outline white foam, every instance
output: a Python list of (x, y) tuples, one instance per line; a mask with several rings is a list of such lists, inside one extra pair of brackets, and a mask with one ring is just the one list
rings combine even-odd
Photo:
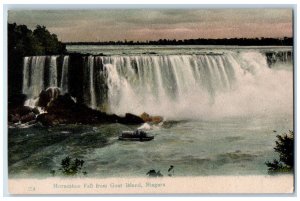
[[(145, 112), (153, 114), (161, 115), (169, 119), (204, 118), (211, 118), (228, 116), (253, 115), (281, 113), (285, 113), (292, 114), (293, 102), (293, 75), (291, 70), (274, 70), (269, 68), (265, 56), (257, 51), (246, 51), (241, 53), (227, 53), (223, 55), (202, 55), (198, 56), (192, 55), (152, 56), (128, 57), (112, 57), (112, 64), (106, 64), (106, 68), (108, 73), (109, 103), (111, 112), (119, 114), (123, 114), (127, 112), (138, 114)], [(127, 60), (136, 62), (138, 73), (133, 73), (135, 67)]]
[(150, 125), (147, 123), (145, 123), (139, 127), (138, 130), (151, 130), (152, 129)]

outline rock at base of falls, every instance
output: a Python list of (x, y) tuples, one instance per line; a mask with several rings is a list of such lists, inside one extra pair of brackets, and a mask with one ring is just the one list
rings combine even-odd
[(31, 108), (27, 106), (18, 106), (20, 107), (11, 108), (9, 109), (8, 116), (8, 120), (9, 124), (18, 123), (25, 123), (33, 121), (35, 121), (36, 117), (39, 113), (39, 111), (35, 108)]
[(75, 103), (71, 96), (68, 94), (60, 95), (55, 99), (50, 102), (46, 108), (47, 113), (41, 114), (37, 117), (37, 121), (41, 122), (44, 126), (50, 126), (62, 124), (90, 124), (111, 123), (134, 124), (144, 123), (143, 119), (135, 115), (128, 113), (123, 117), (113, 114), (107, 114), (98, 110), (94, 110), (90, 108), (83, 104)]
[(156, 123), (156, 124), (161, 122), (163, 121), (163, 117), (159, 116), (152, 116), (147, 113), (143, 112), (145, 113), (143, 113), (139, 116), (146, 122), (152, 123)]
[(36, 119), (36, 114), (32, 112), (28, 113), (30, 114), (23, 115), (20, 119), (21, 123), (25, 123), (33, 121)]
[(41, 91), (39, 95), (39, 99), (37, 103), (37, 106), (45, 108), (43, 107), (45, 107), (51, 102), (49, 101), (56, 99), (61, 93), (59, 88), (57, 87), (49, 87), (48, 89), (44, 90)]
[[(104, 112), (92, 109), (83, 104), (77, 103), (73, 100), (69, 93), (63, 95), (59, 95), (51, 96), (53, 100), (47, 101), (46, 100), (44, 105), (45, 113), (39, 114), (38, 109), (25, 106), (20, 106), (13, 108), (9, 109), (8, 116), (8, 123), (11, 125), (32, 122), (39, 122), (46, 126), (52, 126), (62, 124), (93, 124), (110, 123), (133, 124), (139, 124), (144, 123), (144, 120), (140, 117), (130, 113), (126, 113), (124, 117), (113, 114), (107, 114)], [(47, 90), (43, 94), (47, 95)]]

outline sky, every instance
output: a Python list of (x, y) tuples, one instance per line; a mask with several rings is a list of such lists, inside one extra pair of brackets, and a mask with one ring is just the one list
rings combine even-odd
[(97, 41), (122, 41), (127, 40), (140, 41), (164, 39), (178, 39), (209, 38), (239, 38), (272, 37), (276, 38), (281, 37), (291, 37), (293, 33), (292, 9), (280, 9), (262, 8), (240, 9), (120, 9), (110, 10), (106, 9), (96, 10), (10, 10), (8, 13), (8, 23), (26, 24), (31, 30), (37, 25), (45, 25), (49, 31), (56, 34), (61, 41), (66, 42), (71, 42), (80, 41), (84, 42)]

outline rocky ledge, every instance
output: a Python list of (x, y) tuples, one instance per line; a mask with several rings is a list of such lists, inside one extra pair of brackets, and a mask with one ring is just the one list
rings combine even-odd
[(163, 117), (159, 116), (152, 116), (144, 112), (145, 113), (143, 113), (139, 116), (144, 120), (142, 121), (147, 122), (157, 124), (163, 121)]
[(83, 104), (76, 103), (69, 94), (60, 95), (55, 92), (55, 97), (45, 98), (46, 91), (42, 91), (40, 95), (41, 100), (37, 102), (37, 106), (41, 107), (45, 112), (40, 114), (38, 108), (32, 108), (25, 106), (19, 106), (14, 108), (10, 108), (8, 114), (8, 121), (9, 125), (21, 123), (30, 123), (30, 124), (38, 122), (42, 123), (45, 126), (52, 126), (62, 124), (92, 124), (111, 123), (134, 124), (140, 124), (145, 122), (141, 117), (128, 113), (125, 114), (125, 116), (120, 116), (113, 114), (107, 114), (107, 113), (92, 109)]
[(8, 116), (8, 120), (9, 124), (22, 123), (35, 123), (37, 115), (39, 115), (40, 112), (39, 111), (37, 108), (32, 108), (25, 106), (19, 106), (12, 109), (9, 109)]
[(111, 123), (134, 124), (144, 123), (143, 119), (135, 115), (128, 113), (126, 113), (124, 117), (113, 114), (109, 114), (96, 110), (94, 110), (82, 104), (75, 103), (75, 102), (68, 93), (64, 95), (60, 95), (55, 99), (50, 102), (46, 108), (46, 113), (41, 114), (37, 116), (37, 121), (41, 122), (43, 125), (50, 126), (61, 124), (90, 124)]
[[(81, 103), (77, 103), (74, 98), (73, 99), (69, 93), (61, 95), (59, 88), (53, 87), (42, 91), (41, 92), (38, 98), (35, 102), (35, 109), (24, 105), (24, 101), (19, 101), (19, 104), (9, 108), (8, 117), (8, 121), (9, 125), (24, 124), (33, 124), (39, 122), (45, 126), (52, 126), (62, 124), (93, 124), (110, 123), (133, 124), (139, 124), (147, 122), (156, 124), (162, 122), (163, 118), (160, 116), (152, 116), (146, 113), (144, 113), (139, 116), (130, 113), (126, 113), (125, 116), (120, 116), (113, 114), (107, 114), (107, 113), (92, 109)], [(44, 112), (39, 112), (42, 110)]]

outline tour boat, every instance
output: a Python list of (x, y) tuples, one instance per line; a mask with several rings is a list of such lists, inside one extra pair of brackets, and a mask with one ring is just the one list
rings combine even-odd
[(146, 132), (141, 130), (137, 130), (135, 131), (123, 131), (121, 135), (119, 136), (119, 140), (126, 141), (149, 141), (155, 138), (153, 137), (155, 136), (148, 136)]

